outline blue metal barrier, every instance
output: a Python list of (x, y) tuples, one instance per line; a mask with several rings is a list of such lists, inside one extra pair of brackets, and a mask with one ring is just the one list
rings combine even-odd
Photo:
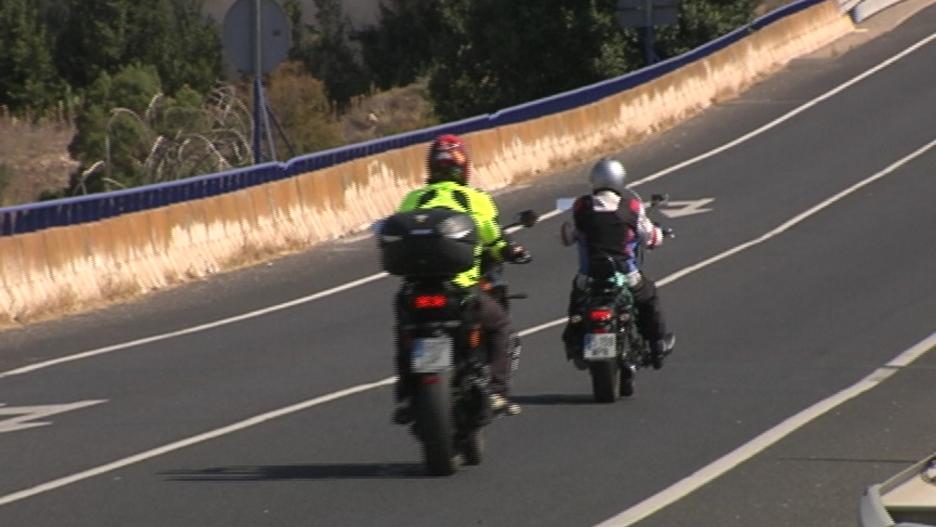
[(287, 177), (284, 163), (268, 163), (261, 165), (241, 168), (225, 172), (194, 177), (176, 181), (111, 192), (47, 201), (0, 209), (0, 236), (26, 233), (53, 227), (72, 225), (97, 221), (124, 214), (165, 206), (184, 201), (199, 199), (234, 191)]
[(119, 215), (214, 196), (332, 166), (359, 158), (430, 141), (436, 136), (443, 133), (464, 134), (543, 117), (592, 103), (650, 81), (707, 56), (776, 21), (819, 3), (824, 0), (798, 0), (756, 19), (751, 23), (681, 55), (612, 79), (495, 112), (433, 127), (327, 150), (297, 157), (285, 163), (269, 163), (170, 182), (99, 194), (0, 208), (0, 236), (26, 233), (53, 227), (93, 222)]

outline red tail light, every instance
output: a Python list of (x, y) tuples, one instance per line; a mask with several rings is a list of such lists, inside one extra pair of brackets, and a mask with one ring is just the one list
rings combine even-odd
[(441, 379), (439, 375), (429, 374), (431, 375), (421, 375), (421, 383), (424, 385), (429, 385), (438, 384)]
[(594, 322), (603, 322), (610, 321), (613, 313), (611, 309), (596, 309), (590, 311), (589, 316), (590, 320)]
[(436, 309), (445, 307), (447, 303), (447, 299), (445, 295), (419, 295), (414, 298), (413, 306), (417, 309)]

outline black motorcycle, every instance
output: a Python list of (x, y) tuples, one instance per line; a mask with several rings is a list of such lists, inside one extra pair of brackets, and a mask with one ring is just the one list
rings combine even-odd
[(600, 279), (590, 278), (580, 310), (581, 314), (573, 315), (570, 320), (573, 326), (578, 326), (582, 340), (580, 366), (584, 365), (590, 373), (595, 401), (605, 403), (614, 402), (618, 396), (628, 397), (634, 394), (634, 380), (637, 370), (651, 364), (652, 360), (648, 342), (641, 336), (636, 323), (637, 314), (633, 299), (627, 286)]
[[(452, 277), (472, 267), (477, 236), (475, 223), (468, 215), (445, 209), (430, 209), (395, 214), (383, 221), (378, 230), (384, 270), (404, 278), (396, 302), (396, 343), (399, 357), (398, 372), (411, 389), (414, 413), (412, 431), (422, 444), (425, 464), (431, 475), (451, 475), (461, 461), (469, 465), (481, 464), (484, 446), (483, 429), (495, 416), (490, 405), (488, 354), (481, 328), (477, 299), (479, 294), (492, 294), (508, 308), (510, 298), (520, 298), (524, 295), (511, 295), (496, 266), (489, 266), (480, 287), (467, 290), (451, 284)], [(531, 226), (539, 219), (534, 211), (525, 211), (516, 225)], [(519, 338), (513, 338), (511, 356), (513, 364), (519, 355)]]
[[(662, 358), (653, 356), (649, 342), (642, 337), (638, 324), (638, 314), (630, 288), (629, 280), (639, 280), (639, 274), (628, 276), (615, 259), (608, 257), (603, 265), (595, 265), (602, 272), (596, 272), (594, 276), (578, 277), (583, 283), (576, 284), (582, 293), (574, 314), (569, 317), (569, 330), (578, 342), (573, 360), (578, 368), (589, 371), (595, 401), (603, 403), (612, 403), (620, 397), (633, 396), (635, 389), (635, 377), (638, 370), (650, 366), (658, 370), (662, 365)], [(650, 202), (645, 204), (649, 208), (665, 203), (668, 198), (664, 195), (653, 195)], [(663, 228), (664, 235), (670, 238), (675, 236), (672, 229)], [(563, 239), (568, 238), (569, 223), (563, 225)], [(558, 207), (571, 206), (569, 200), (560, 200)]]

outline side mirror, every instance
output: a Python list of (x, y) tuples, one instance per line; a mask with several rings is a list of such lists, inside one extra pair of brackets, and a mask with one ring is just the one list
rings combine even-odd
[(531, 209), (522, 211), (519, 215), (519, 223), (525, 227), (529, 228), (536, 224), (539, 218), (538, 213)]
[(664, 204), (668, 202), (669, 196), (668, 194), (653, 194), (651, 197), (650, 206), (655, 207)]

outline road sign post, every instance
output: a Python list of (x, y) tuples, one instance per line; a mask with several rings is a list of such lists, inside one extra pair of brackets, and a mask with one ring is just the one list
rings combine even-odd
[(225, 15), (223, 31), (223, 44), (228, 56), (236, 68), (243, 73), (249, 73), (254, 76), (253, 95), (254, 116), (253, 121), (253, 146), (255, 163), (260, 163), (264, 160), (263, 149), (263, 140), (265, 135), (271, 160), (276, 160), (275, 145), (269, 120), (269, 108), (265, 97), (262, 76), (271, 72), (289, 53), (290, 24), (286, 13), (275, 0), (237, 0), (229, 9)]
[(654, 28), (658, 26), (678, 24), (679, 15), (679, 0), (618, 0), (617, 7), (617, 18), (619, 26), (623, 28), (641, 28), (645, 60), (647, 66), (655, 63), (658, 59), (655, 50), (655, 39)]

